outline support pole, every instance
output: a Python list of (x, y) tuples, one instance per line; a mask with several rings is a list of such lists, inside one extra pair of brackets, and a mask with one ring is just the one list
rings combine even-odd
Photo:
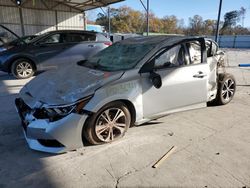
[(55, 16), (56, 26), (56, 30), (58, 30), (58, 13), (56, 9), (55, 12)]
[(221, 12), (222, 4), (222, 0), (220, 0), (219, 8), (218, 13), (217, 25), (216, 32), (215, 40), (218, 44), (219, 32), (219, 28), (220, 22)]
[(147, 0), (147, 8), (145, 5), (142, 0), (140, 0), (140, 1), (146, 12), (147, 20), (146, 18), (147, 22), (147, 37), (149, 34), (149, 0)]
[(23, 8), (19, 6), (19, 8), (18, 6), (19, 10), (20, 24), (21, 28), (22, 36), (25, 36), (25, 32), (23, 18), (22, 9)]
[(111, 35), (111, 25), (110, 12), (110, 5), (108, 8), (108, 26), (109, 30), (108, 28), (109, 32), (109, 38)]
[(147, 0), (147, 36), (149, 36), (149, 0)]

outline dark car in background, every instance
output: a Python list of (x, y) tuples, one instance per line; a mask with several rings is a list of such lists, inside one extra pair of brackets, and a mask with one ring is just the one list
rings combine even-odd
[[(11, 73), (17, 78), (28, 78), (32, 76), (35, 72), (40, 71), (44, 71), (49, 69), (56, 68), (65, 64), (74, 63), (86, 59), (112, 44), (112, 42), (102, 34), (100, 33), (86, 31), (74, 30), (59, 30), (57, 31), (51, 31), (36, 37), (32, 40), (28, 42), (24, 40), (17, 36), (17, 38), (22, 42), (14, 43), (8, 42), (1, 45), (0, 48), (0, 70), (6, 72)], [(15, 35), (11, 30), (8, 31)]]

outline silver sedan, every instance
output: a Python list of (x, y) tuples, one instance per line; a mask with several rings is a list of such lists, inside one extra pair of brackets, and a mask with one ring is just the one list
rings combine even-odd
[(153, 37), (137, 37), (118, 42), (92, 57), (73, 66), (47, 72), (38, 76), (24, 86), (15, 102), (19, 114), (21, 118), (25, 137), (30, 148), (41, 151), (59, 153), (78, 148), (83, 146), (83, 138), (92, 144), (99, 144), (112, 142), (123, 137), (130, 126), (142, 124), (170, 113), (200, 108), (215, 104), (220, 105), (229, 103), (234, 96), (236, 85), (234, 77), (224, 71), (224, 52), (218, 50), (218, 45), (212, 40), (201, 37), (163, 36), (155, 36)]

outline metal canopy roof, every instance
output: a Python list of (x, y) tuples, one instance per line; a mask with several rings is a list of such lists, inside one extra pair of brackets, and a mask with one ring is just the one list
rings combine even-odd
[(99, 7), (103, 7), (111, 4), (123, 1), (125, 0), (53, 0), (55, 1), (62, 4), (66, 5), (79, 10), (79, 9), (83, 11), (94, 9)]

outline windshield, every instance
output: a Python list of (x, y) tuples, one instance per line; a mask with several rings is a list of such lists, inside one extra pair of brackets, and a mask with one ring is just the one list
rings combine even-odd
[(140, 43), (138, 44), (130, 44), (120, 43), (118, 42), (100, 52), (86, 61), (84, 62), (83, 66), (87, 66), (86, 67), (98, 69), (106, 71), (114, 71), (127, 70), (133, 68), (148, 52), (154, 48), (155, 44)]

